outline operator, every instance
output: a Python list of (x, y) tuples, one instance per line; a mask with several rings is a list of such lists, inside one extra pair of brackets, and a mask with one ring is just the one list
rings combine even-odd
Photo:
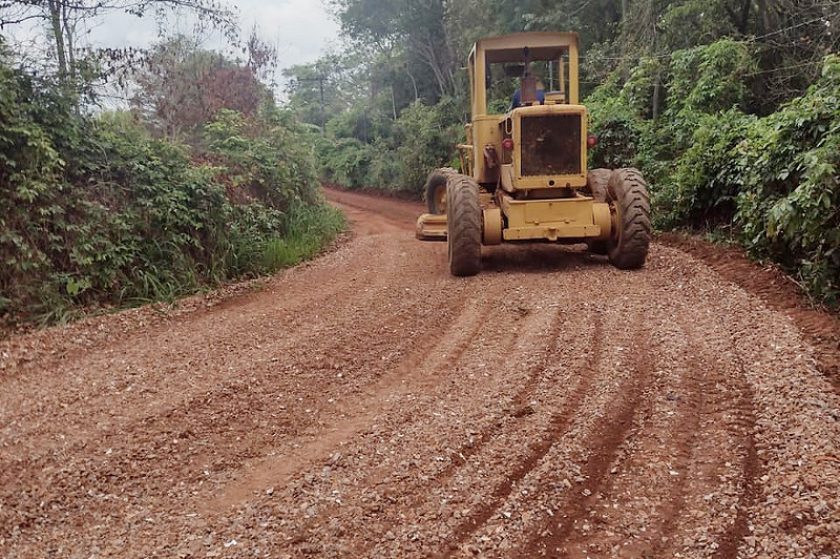
[[(545, 87), (542, 81), (538, 79), (536, 86), (537, 101), (540, 105), (545, 103)], [(512, 100), (511, 109), (519, 107), (522, 105), (521, 100), (521, 87), (517, 87), (513, 95)]]

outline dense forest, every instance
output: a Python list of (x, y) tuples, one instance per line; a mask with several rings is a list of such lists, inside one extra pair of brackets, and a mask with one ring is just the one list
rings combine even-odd
[[(340, 22), (345, 44), (314, 63), (287, 69), (289, 105), (302, 120), (324, 129), (317, 150), (322, 179), (352, 188), (377, 188), (419, 195), (430, 168), (456, 164), (453, 147), (461, 138), (468, 108), (465, 60), (472, 43), (482, 36), (526, 30), (571, 30), (579, 33), (582, 46), (581, 77), (583, 95), (599, 145), (590, 154), (592, 167), (638, 166), (645, 174), (652, 189), (655, 222), (660, 229), (688, 228), (706, 231), (721, 239), (740, 242), (756, 257), (773, 259), (787, 269), (818, 302), (835, 306), (840, 300), (840, 56), (840, 2), (828, 0), (565, 0), (555, 1), (463, 0), (335, 0), (330, 6)], [(496, 110), (505, 111), (506, 98), (497, 101)]]
[[(0, 20), (6, 24), (29, 20), (45, 26), (46, 49), (17, 48), (0, 39), (0, 319), (6, 322), (37, 321), (44, 323), (67, 320), (82, 310), (110, 309), (154, 301), (167, 301), (232, 279), (269, 273), (314, 255), (344, 228), (343, 216), (321, 199), (313, 147), (316, 133), (275, 101), (268, 78), (276, 61), (276, 50), (253, 34), (239, 41), (231, 12), (221, 6), (197, 0), (151, 2), (0, 2)], [(197, 37), (204, 29), (220, 30), (243, 47), (241, 59), (203, 49), (196, 38), (168, 35), (146, 50), (76, 48), (76, 33), (85, 28), (80, 24), (109, 11), (126, 11), (141, 17), (145, 9), (160, 18), (165, 32), (167, 10), (187, 10), (197, 23)]]

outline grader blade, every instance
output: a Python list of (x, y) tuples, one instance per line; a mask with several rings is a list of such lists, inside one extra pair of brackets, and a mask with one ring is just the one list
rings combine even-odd
[(447, 219), (446, 214), (423, 214), (417, 219), (416, 230), (416, 238), (423, 241), (446, 241), (447, 237)]

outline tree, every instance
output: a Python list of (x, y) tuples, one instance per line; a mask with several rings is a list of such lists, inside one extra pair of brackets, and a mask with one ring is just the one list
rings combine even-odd
[(454, 58), (445, 26), (446, 6), (444, 0), (336, 0), (334, 5), (344, 32), (354, 41), (375, 47), (380, 53), (401, 52), (409, 64), (413, 62), (420, 63), (430, 72), (436, 86), (438, 97), (455, 93), (456, 84)]
[[(199, 25), (221, 28), (231, 39), (235, 34), (234, 13), (215, 0), (9, 0), (0, 0), (0, 28), (35, 20), (43, 21), (55, 55), (56, 71), (62, 82), (67, 82), (77, 75), (77, 56), (80, 52), (77, 35), (82, 22), (113, 12), (122, 12), (141, 17), (149, 13), (162, 15), (168, 11), (186, 10), (195, 16)], [(119, 59), (134, 61), (136, 53), (130, 50), (112, 50), (108, 51), (108, 58), (112, 61)]]
[[(258, 75), (263, 67), (257, 57), (265, 57), (265, 53), (253, 53), (245, 64), (227, 59), (221, 54), (200, 49), (195, 40), (184, 37), (177, 37), (154, 46), (143, 67), (135, 73), (134, 80), (139, 89), (131, 98), (131, 105), (158, 132), (169, 137), (178, 137), (184, 134), (195, 136), (204, 124), (210, 120), (222, 109), (231, 109), (247, 117), (255, 114), (262, 103), (271, 97), (271, 91), (259, 80)], [(272, 60), (270, 56), (263, 60)]]

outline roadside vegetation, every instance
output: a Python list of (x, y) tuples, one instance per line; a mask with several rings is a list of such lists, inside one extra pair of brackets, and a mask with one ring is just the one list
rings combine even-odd
[[(180, 36), (162, 41), (141, 56), (132, 52), (107, 53), (108, 63), (97, 52), (84, 59), (65, 60), (56, 68), (45, 58), (34, 68), (23, 54), (0, 44), (0, 298), (0, 321), (49, 323), (67, 320), (80, 312), (171, 300), (233, 279), (263, 275), (314, 256), (344, 228), (343, 216), (321, 199), (314, 145), (316, 134), (290, 110), (276, 104), (266, 78), (275, 58), (271, 49), (252, 35), (246, 46), (247, 60), (238, 60), (199, 48), (195, 41)], [(122, 101), (113, 109), (103, 85), (123, 81)]]
[[(419, 196), (429, 169), (457, 163), (453, 146), (462, 140), (463, 125), (468, 119), (468, 89), (463, 64), (471, 44), (481, 36), (517, 31), (574, 30), (580, 34), (582, 46), (582, 91), (591, 115), (591, 129), (600, 139), (590, 154), (592, 167), (637, 166), (648, 178), (654, 198), (655, 224), (662, 230), (689, 229), (740, 242), (754, 257), (772, 259), (792, 274), (819, 304), (840, 305), (840, 48), (840, 2), (820, 0), (609, 0), (544, 2), (499, 0), (472, 0), (463, 2), (388, 0), (336, 0), (333, 5), (349, 49), (326, 56), (315, 64), (288, 68), (290, 105), (304, 121), (325, 128), (317, 150), (320, 177), (349, 188), (377, 188)], [(507, 110), (507, 92), (503, 84), (494, 82), (496, 111)]]

